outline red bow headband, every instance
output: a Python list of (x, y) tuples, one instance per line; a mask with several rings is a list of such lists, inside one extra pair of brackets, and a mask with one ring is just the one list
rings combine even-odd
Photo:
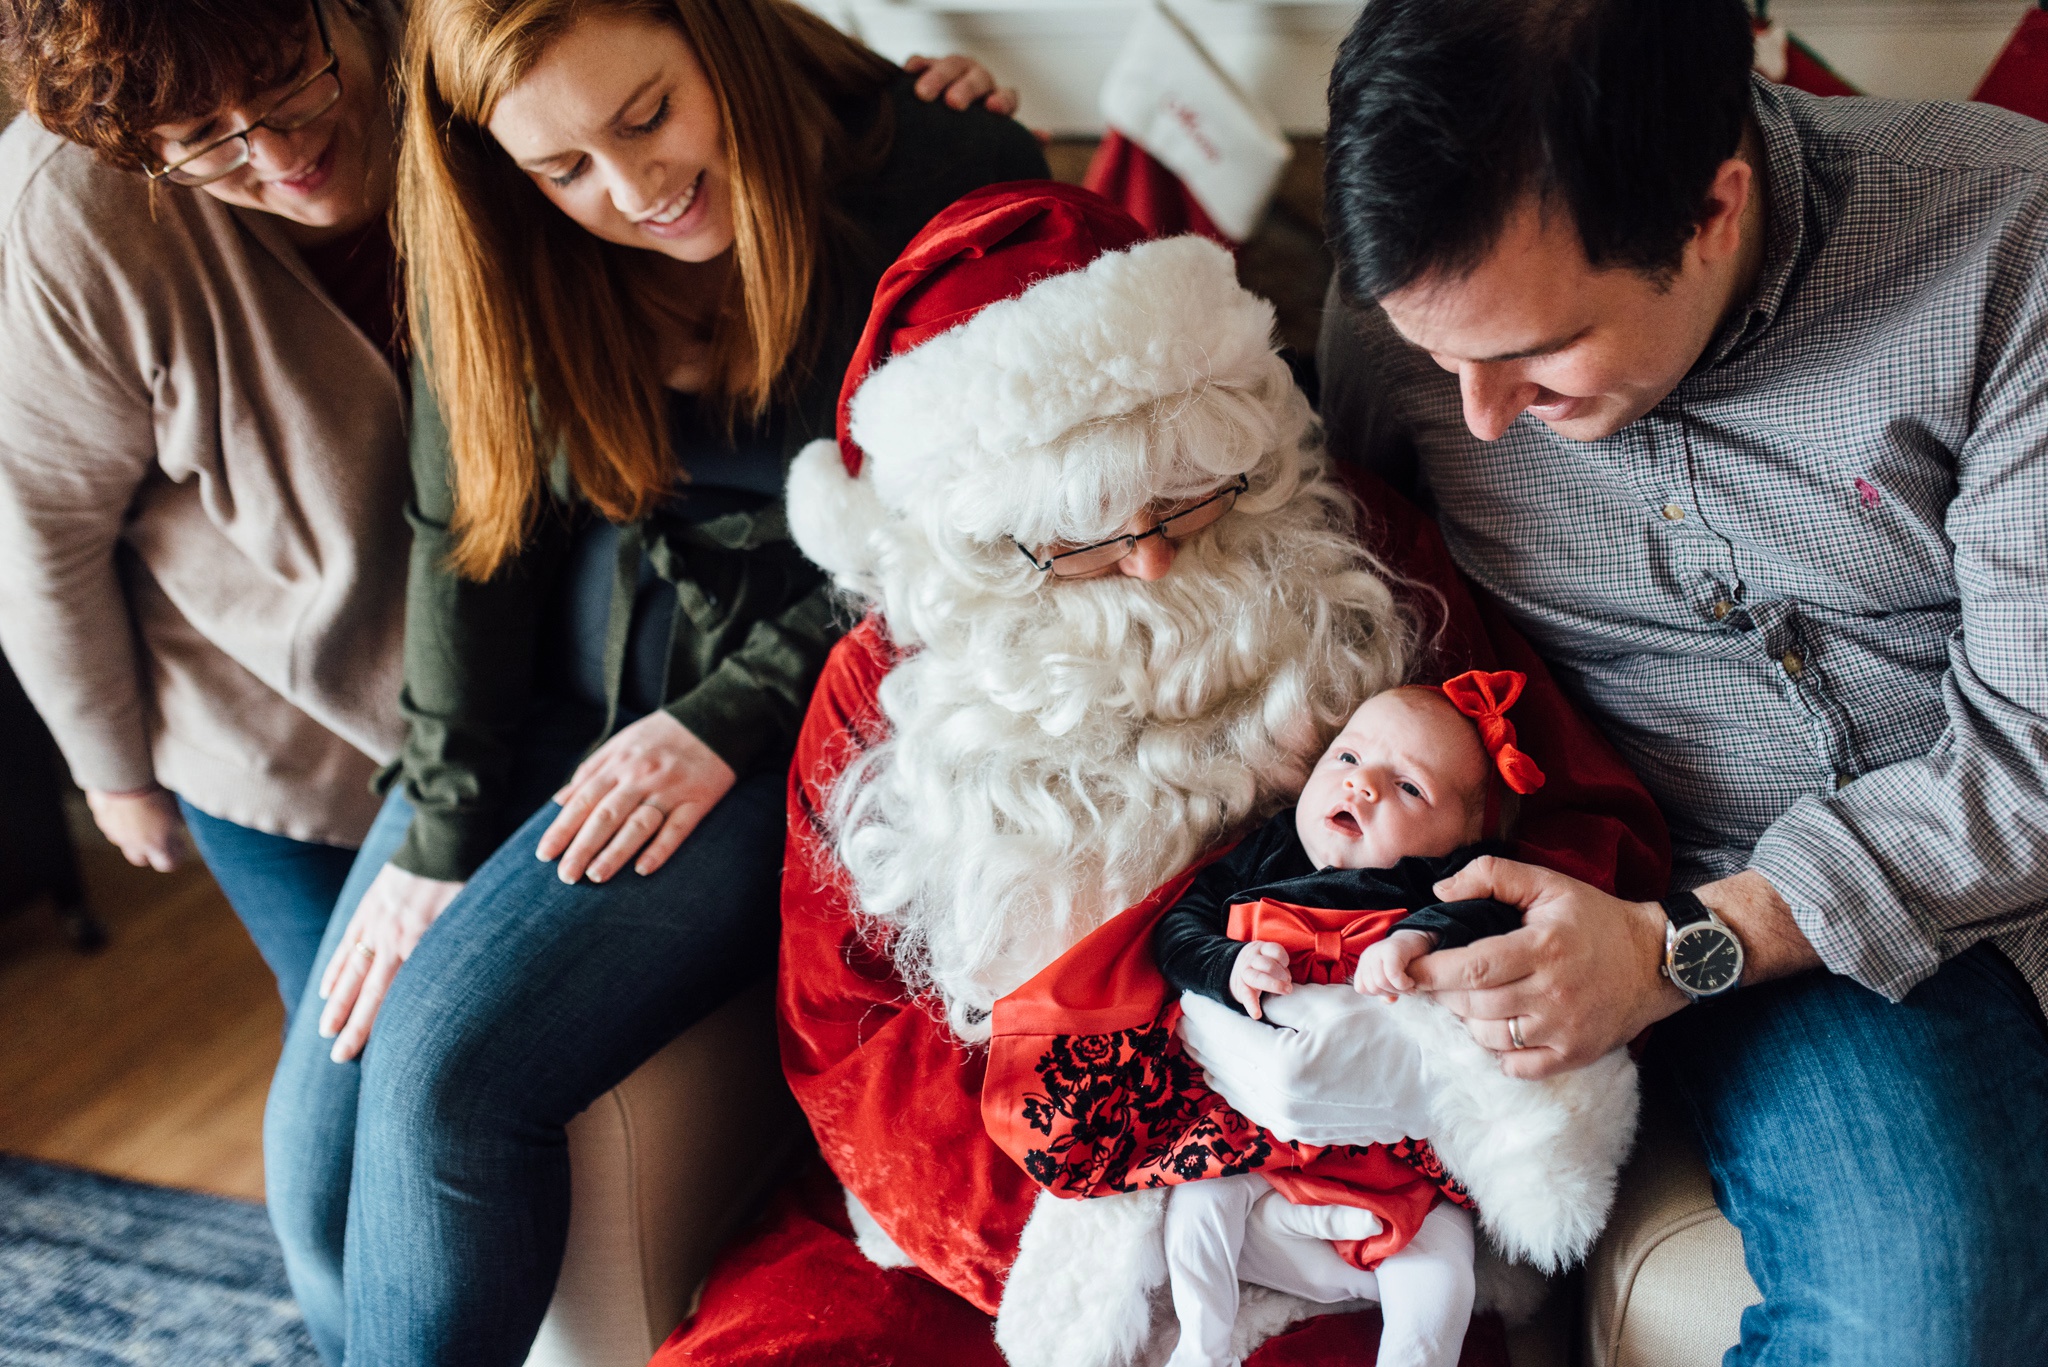
[(1522, 694), (1528, 680), (1522, 672), (1470, 670), (1441, 684), (1441, 691), (1458, 710), (1472, 720), (1489, 755), (1507, 787), (1518, 795), (1532, 794), (1545, 783), (1545, 776), (1532, 757), (1516, 746), (1516, 727), (1505, 715)]

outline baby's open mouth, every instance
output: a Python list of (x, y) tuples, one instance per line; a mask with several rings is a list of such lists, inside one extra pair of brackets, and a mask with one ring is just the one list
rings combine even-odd
[(1331, 814), (1327, 819), (1330, 825), (1350, 836), (1356, 836), (1362, 834), (1362, 828), (1353, 813), (1345, 809), (1339, 809)]

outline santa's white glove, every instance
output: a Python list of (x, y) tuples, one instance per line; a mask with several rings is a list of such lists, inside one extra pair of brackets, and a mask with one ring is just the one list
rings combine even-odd
[(1274, 1190), (1260, 1197), (1253, 1205), (1247, 1225), (1260, 1227), (1269, 1238), (1277, 1240), (1289, 1237), (1325, 1240), (1363, 1240), (1378, 1235), (1384, 1229), (1378, 1218), (1369, 1211), (1355, 1207), (1336, 1205), (1296, 1205)]
[(1389, 1005), (1346, 984), (1299, 985), (1290, 995), (1268, 997), (1264, 1024), (1190, 991), (1183, 995), (1182, 1036), (1189, 1055), (1204, 1069), (1210, 1086), (1243, 1115), (1285, 1140), (1316, 1144), (1393, 1142), (1404, 1137), (1429, 1138), (1430, 1122), (1418, 1046), (1393, 1022)]

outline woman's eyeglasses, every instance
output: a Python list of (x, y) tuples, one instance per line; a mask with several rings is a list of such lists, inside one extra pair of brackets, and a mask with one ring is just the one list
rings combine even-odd
[(251, 156), (249, 136), (259, 128), (286, 134), (301, 129), (331, 110), (342, 95), (337, 58), (318, 0), (313, 0), (312, 10), (325, 55), (325, 62), (244, 128), (214, 140), (190, 154), (147, 173), (150, 179), (167, 179), (179, 185), (197, 187), (216, 181), (247, 165)]
[(1012, 541), (1037, 570), (1059, 577), (1082, 577), (1098, 573), (1121, 562), (1135, 551), (1139, 543), (1155, 535), (1178, 543), (1210, 526), (1231, 510), (1239, 496), (1248, 489), (1248, 476), (1240, 475), (1233, 483), (1214, 494), (1161, 520), (1156, 526), (1143, 533), (1129, 534), (1052, 555), (1042, 561), (1023, 545)]

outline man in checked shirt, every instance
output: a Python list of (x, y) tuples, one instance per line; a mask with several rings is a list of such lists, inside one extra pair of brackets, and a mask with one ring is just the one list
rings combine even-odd
[[(1727, 1363), (2048, 1363), (2048, 1038), (2039, 1003), (2048, 996), (2048, 126), (1979, 106), (1811, 98), (1752, 78), (1749, 18), (1740, 0), (1373, 0), (1343, 48), (1332, 80), (1326, 211), (1342, 293), (1325, 318), (1323, 411), (1337, 456), (1366, 463), (1434, 509), (1460, 567), (1500, 599), (1661, 800), (1675, 837), (1676, 892), (1663, 903), (1626, 904), (1561, 875), (1500, 860), (1472, 864), (1439, 895), (1499, 898), (1527, 909), (1522, 931), (1418, 960), (1415, 975), (1519, 1076), (1581, 1065), (1652, 1025), (1645, 1075), (1694, 1125), (1760, 1291)], [(1327, 1012), (1216, 1084), (1254, 1118), (1291, 1137), (1317, 1140), (1365, 1027)]]

